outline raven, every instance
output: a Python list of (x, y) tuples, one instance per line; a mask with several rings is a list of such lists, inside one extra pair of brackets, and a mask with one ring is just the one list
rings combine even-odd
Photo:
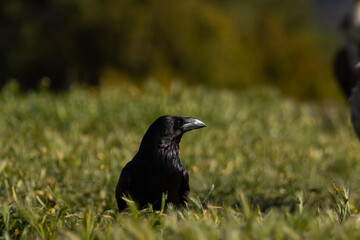
[(188, 195), (190, 191), (189, 186), (189, 176), (187, 171), (180, 161), (179, 156), (179, 144), (184, 133), (191, 130), (201, 128), (206, 126), (203, 122), (198, 119), (189, 117), (165, 116), (161, 116), (149, 127), (142, 140), (138, 152), (132, 160), (126, 164), (121, 173), (115, 192), (119, 211), (126, 209), (126, 203), (122, 197), (130, 195), (140, 208), (144, 208), (148, 204), (152, 204), (154, 209), (160, 209), (163, 194), (167, 194), (166, 203), (171, 203), (177, 206), (185, 204)]
[(353, 90), (351, 95), (349, 99), (349, 101), (351, 108), (351, 119), (356, 133), (358, 138), (360, 139), (360, 82), (359, 80), (356, 86)]
[[(360, 80), (359, 80), (358, 80), (355, 86), (352, 90), (352, 92), (349, 98), (349, 102), (351, 109), (351, 119), (356, 133), (358, 138), (360, 139)], [(360, 79), (360, 63), (359, 61), (355, 67), (356, 73), (358, 77), (358, 79)]]

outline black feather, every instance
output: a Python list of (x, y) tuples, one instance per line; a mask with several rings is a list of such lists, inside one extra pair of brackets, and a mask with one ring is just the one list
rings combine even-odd
[(179, 144), (184, 133), (194, 129), (205, 127), (205, 124), (199, 120), (194, 118), (169, 116), (162, 116), (155, 121), (149, 128), (142, 139), (138, 152), (132, 160), (126, 164), (121, 173), (116, 189), (116, 196), (118, 207), (120, 211), (126, 208), (126, 204), (122, 197), (129, 196), (137, 203), (140, 208), (146, 207), (149, 203), (152, 204), (154, 209), (160, 209), (163, 193), (167, 194), (167, 203), (171, 203), (176, 206), (184, 205), (190, 191), (189, 184), (189, 175), (185, 168), (181, 163), (179, 157)]

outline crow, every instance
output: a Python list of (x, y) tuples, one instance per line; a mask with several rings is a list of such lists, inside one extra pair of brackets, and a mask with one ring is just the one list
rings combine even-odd
[(346, 98), (349, 98), (352, 93), (352, 90), (355, 86), (359, 78), (357, 71), (354, 67), (360, 60), (360, 1), (353, 1), (353, 5), (350, 12), (346, 14), (341, 24), (340, 28), (342, 36), (345, 40), (343, 46), (340, 47), (335, 56), (333, 64), (333, 68), (336, 79), (344, 94)]
[(131, 161), (126, 164), (121, 173), (115, 192), (119, 211), (124, 210), (127, 205), (123, 198), (130, 196), (137, 203), (138, 207), (143, 208), (150, 204), (157, 210), (161, 208), (162, 197), (164, 193), (167, 195), (166, 204), (171, 203), (177, 207), (185, 204), (188, 195), (190, 191), (189, 184), (189, 176), (187, 171), (180, 161), (179, 156), (179, 144), (184, 133), (191, 130), (201, 128), (206, 126), (203, 122), (198, 119), (189, 117), (163, 116), (157, 119), (149, 128), (146, 132), (141, 142), (138, 152)]
[(351, 118), (353, 125), (355, 131), (358, 138), (360, 139), (360, 82), (359, 80), (356, 86), (353, 90), (351, 95), (349, 99), (349, 101), (351, 108)]
[[(352, 90), (351, 94), (349, 98), (349, 102), (351, 109), (351, 118), (355, 132), (358, 138), (360, 139), (360, 80), (358, 80), (355, 86)], [(359, 79), (360, 79), (360, 63), (359, 61), (355, 67), (356, 73)]]

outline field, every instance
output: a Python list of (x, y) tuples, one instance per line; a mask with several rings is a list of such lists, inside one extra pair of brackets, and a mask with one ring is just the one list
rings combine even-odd
[[(200, 87), (189, 87), (175, 83), (166, 90), (152, 81), (141, 88), (129, 84), (92, 90), (76, 88), (67, 93), (50, 93), (45, 90), (35, 93), (20, 94), (15, 83), (7, 85), (0, 96), (0, 239), (213, 239), (360, 239), (360, 187), (360, 164), (359, 143), (350, 124), (348, 108), (345, 103), (333, 101), (320, 103), (300, 102), (282, 97), (275, 89), (264, 87), (243, 91), (217, 90)], [(122, 168), (135, 154), (146, 129), (159, 115), (193, 116), (204, 121), (208, 127), (185, 134), (181, 143), (181, 161), (189, 171), (191, 194), (187, 207), (179, 210), (153, 211), (150, 207), (139, 212), (130, 201), (128, 212), (117, 213), (114, 190)]]

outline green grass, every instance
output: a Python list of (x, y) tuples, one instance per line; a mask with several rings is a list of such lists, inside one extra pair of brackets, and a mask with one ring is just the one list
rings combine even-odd
[[(176, 84), (165, 90), (152, 81), (142, 88), (124, 84), (116, 88), (104, 87), (99, 90), (87, 90), (76, 88), (67, 93), (53, 94), (47, 92), (19, 94), (15, 84), (8, 84), (0, 95), (0, 239), (63, 239), (282, 239), (339, 239), (360, 237), (360, 218), (357, 213), (360, 206), (360, 166), (359, 143), (354, 134), (349, 119), (348, 108), (345, 104), (336, 102), (314, 103), (301, 103), (281, 97), (276, 90), (266, 87), (245, 91), (216, 90), (199, 87), (188, 87)], [(206, 128), (187, 133), (181, 143), (181, 160), (189, 171), (191, 194), (187, 208), (179, 210), (169, 209), (165, 212), (154, 211), (150, 208), (139, 211), (130, 200), (128, 212), (117, 213), (114, 190), (122, 168), (135, 154), (145, 130), (158, 116), (166, 114), (197, 117), (207, 124)]]

